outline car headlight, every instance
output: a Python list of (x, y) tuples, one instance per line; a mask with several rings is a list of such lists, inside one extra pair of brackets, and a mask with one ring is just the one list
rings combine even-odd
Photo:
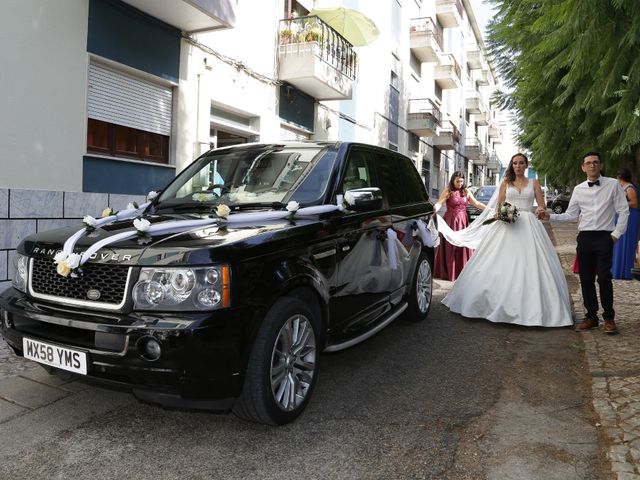
[(12, 283), (13, 287), (22, 292), (26, 292), (26, 287), (28, 275), (28, 269), (29, 257), (16, 253), (14, 261), (15, 268), (15, 272), (12, 279)]
[(230, 268), (226, 265), (205, 267), (151, 268), (143, 267), (138, 280), (133, 289), (134, 308), (140, 310), (163, 310), (167, 311), (178, 310), (184, 311), (193, 310), (209, 310), (230, 307)]

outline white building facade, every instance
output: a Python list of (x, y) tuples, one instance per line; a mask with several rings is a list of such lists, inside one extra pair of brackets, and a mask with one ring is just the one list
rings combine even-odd
[[(411, 156), (432, 197), (437, 197), (453, 171), (462, 170), (471, 184), (494, 183), (501, 164), (494, 151), (502, 132), (488, 99), (497, 83), (468, 0), (75, 0), (9, 0), (2, 5), (0, 53), (6, 60), (0, 79), (4, 92), (0, 104), (0, 289), (10, 279), (12, 253), (21, 238), (44, 228), (73, 224), (85, 214), (97, 215), (106, 204), (117, 205), (163, 187), (174, 175), (209, 148), (256, 141), (270, 142), (294, 139), (359, 141), (387, 147)], [(370, 45), (356, 47), (316, 17), (307, 16), (312, 9), (339, 6), (357, 9), (373, 20), (381, 33)]]

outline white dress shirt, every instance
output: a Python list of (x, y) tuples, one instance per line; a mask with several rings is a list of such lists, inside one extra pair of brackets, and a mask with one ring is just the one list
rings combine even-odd
[[(629, 209), (625, 193), (617, 181), (612, 178), (599, 176), (600, 185), (589, 186), (587, 181), (575, 186), (567, 210), (561, 214), (550, 214), (550, 221), (571, 221), (577, 219), (580, 215), (580, 220), (578, 228), (581, 231), (608, 231), (617, 239), (626, 231)], [(614, 223), (614, 213), (618, 214), (617, 224)]]

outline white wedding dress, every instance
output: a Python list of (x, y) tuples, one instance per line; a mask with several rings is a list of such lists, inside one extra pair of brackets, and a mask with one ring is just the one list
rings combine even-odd
[(534, 196), (533, 181), (529, 182), (521, 193), (514, 186), (507, 186), (506, 201), (517, 207), (520, 214), (513, 225), (498, 221), (482, 227), (486, 233), (449, 293), (441, 302), (453, 312), (472, 318), (483, 318), (495, 322), (517, 324), (527, 326), (558, 327), (573, 325), (568, 288), (564, 274), (555, 250), (542, 224), (532, 212)]

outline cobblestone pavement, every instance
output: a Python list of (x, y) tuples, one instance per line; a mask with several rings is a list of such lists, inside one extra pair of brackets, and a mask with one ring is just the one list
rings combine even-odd
[[(601, 329), (576, 334), (583, 339), (592, 382), (593, 405), (600, 418), (599, 425), (607, 442), (607, 456), (610, 461), (614, 476), (619, 480), (640, 480), (640, 349), (637, 342), (640, 337), (640, 281), (632, 280), (614, 280), (614, 308), (616, 312), (616, 323), (620, 333), (616, 335), (605, 335)], [(577, 275), (572, 273), (572, 266), (575, 254), (577, 227), (575, 223), (561, 224), (557, 223), (551, 225), (556, 245), (563, 267), (569, 278), (569, 285), (577, 321), (583, 320), (584, 310)]]

